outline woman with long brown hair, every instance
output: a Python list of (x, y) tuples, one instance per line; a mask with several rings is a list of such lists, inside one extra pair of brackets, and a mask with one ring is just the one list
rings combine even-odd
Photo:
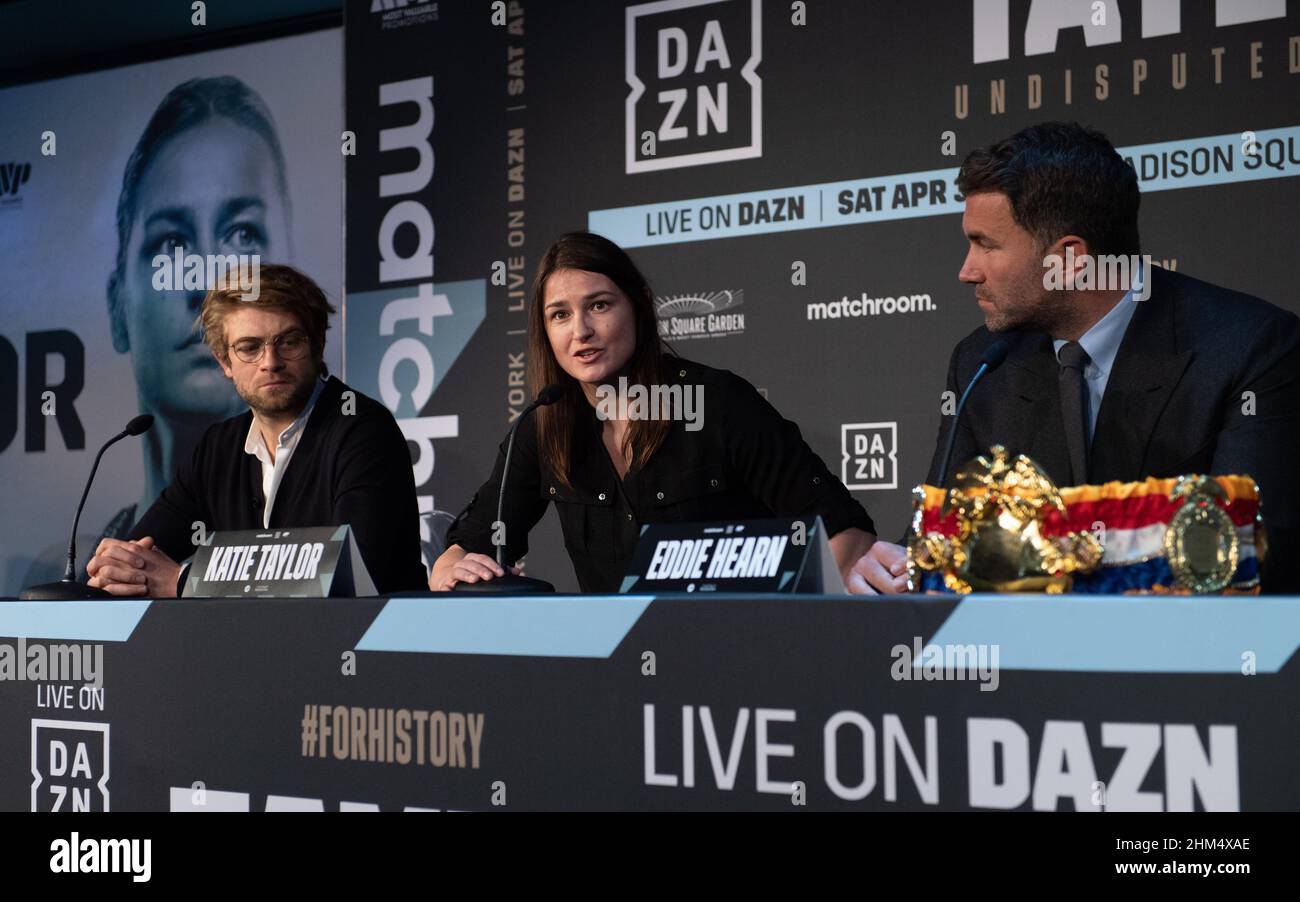
[[(533, 394), (549, 384), (563, 387), (559, 401), (540, 408), (517, 428), (503, 522), (506, 561), (517, 561), (526, 554), (528, 533), (554, 501), (579, 584), (585, 592), (615, 592), (629, 566), (642, 524), (657, 522), (821, 515), (849, 591), (870, 591), (853, 568), (875, 540), (872, 520), (803, 440), (796, 424), (784, 419), (744, 378), (669, 354), (659, 338), (650, 287), (627, 254), (613, 242), (589, 232), (563, 234), (545, 253), (531, 289), (528, 337), (528, 380)], [(447, 549), (433, 565), (429, 585), (435, 591), (505, 576), (495, 559), (494, 522), (504, 463), (504, 442), (492, 474), (450, 529)]]

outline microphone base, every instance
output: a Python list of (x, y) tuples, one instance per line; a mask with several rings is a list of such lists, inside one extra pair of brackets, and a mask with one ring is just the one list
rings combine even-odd
[(95, 600), (111, 599), (116, 597), (104, 590), (71, 580), (61, 580), (56, 582), (41, 584), (25, 588), (19, 593), (19, 600), (28, 601)]
[(555, 587), (547, 581), (529, 577), (507, 574), (490, 580), (473, 583), (458, 583), (453, 587), (452, 592), (492, 594), (524, 594), (555, 593)]

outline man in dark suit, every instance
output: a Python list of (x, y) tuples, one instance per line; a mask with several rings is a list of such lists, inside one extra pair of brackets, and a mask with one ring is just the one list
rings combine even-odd
[[(957, 345), (950, 360), (947, 389), (959, 395), (973, 377), (985, 348), (999, 339), (1010, 345), (1006, 361), (978, 384), (961, 416), (948, 473), (996, 443), (1033, 458), (1059, 486), (1195, 474), (1248, 474), (1258, 482), (1268, 541), (1262, 576), (1264, 592), (1294, 592), (1300, 587), (1296, 569), (1300, 544), (1300, 483), (1296, 447), (1300, 429), (1300, 319), (1260, 299), (1141, 263), (1137, 219), (1140, 198), (1136, 175), (1101, 133), (1070, 124), (1044, 123), (966, 157), (957, 182), (967, 201), (962, 226), (971, 247), (958, 278), (973, 286), (986, 323)], [(905, 550), (879, 541), (855, 568), (855, 576), (882, 593), (905, 590)], [(954, 417), (944, 416), (927, 481), (935, 485)], [(1115, 270), (1099, 262), (1129, 259), (1132, 281), (1113, 285)]]
[(129, 540), (103, 539), (88, 565), (89, 583), (117, 595), (176, 596), (184, 571), (180, 562), (191, 556), (199, 523), (204, 532), (350, 524), (360, 553), (379, 593), (423, 589), (427, 575), (420, 556), (419, 519), (411, 463), (405, 439), (389, 410), (327, 374), (322, 351), (332, 308), (315, 282), (287, 265), (261, 265), (257, 297), (246, 297), (237, 285), (208, 291), (200, 316), (204, 339), (250, 411), (210, 426), (189, 458), (180, 462), (174, 478), (132, 530)]

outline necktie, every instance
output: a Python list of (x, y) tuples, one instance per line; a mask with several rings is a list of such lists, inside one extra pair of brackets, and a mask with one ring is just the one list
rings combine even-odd
[(1081, 485), (1087, 483), (1088, 419), (1088, 397), (1084, 370), (1090, 359), (1085, 350), (1076, 342), (1068, 342), (1058, 351), (1060, 400), (1071, 466), (1071, 485)]

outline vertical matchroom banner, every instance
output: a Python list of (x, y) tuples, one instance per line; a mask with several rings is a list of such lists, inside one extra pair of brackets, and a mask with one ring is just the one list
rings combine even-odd
[[(77, 552), (82, 567), (102, 535), (124, 536), (147, 509), (209, 424), (247, 409), (192, 328), (204, 293), (198, 284), (179, 291), (155, 282), (154, 257), (235, 255), (295, 265), (317, 281), (337, 307), (341, 301), (342, 191), (342, 33), (337, 28), (0, 90), (0, 325), (0, 595), (15, 595), (24, 586), (60, 578), (73, 514), (98, 447), (140, 412), (155, 415), (151, 431), (116, 445), (105, 455), (80, 523)], [(325, 348), (332, 371), (342, 370), (342, 340), (336, 323)]]
[[(950, 350), (982, 321), (971, 290), (956, 279), (965, 251), (955, 173), (965, 153), (1042, 120), (1072, 119), (1102, 129), (1136, 168), (1143, 183), (1142, 251), (1168, 267), (1300, 310), (1290, 278), (1300, 163), (1300, 4), (1286, 0), (976, 0), (948, 3), (739, 0), (658, 0), (644, 3), (349, 0), (346, 9), (346, 124), (357, 136), (357, 154), (347, 158), (347, 379), (392, 408), (411, 443), (429, 556), (441, 551), (447, 526), (487, 474), (497, 447), (525, 403), (525, 297), (542, 251), (561, 231), (589, 227), (628, 248), (655, 288), (661, 333), (681, 356), (736, 371), (760, 388), (867, 507), (885, 536), (903, 533), (912, 486), (923, 480), (933, 450)], [(553, 512), (531, 538), (530, 572), (570, 589), (576, 587)]]

